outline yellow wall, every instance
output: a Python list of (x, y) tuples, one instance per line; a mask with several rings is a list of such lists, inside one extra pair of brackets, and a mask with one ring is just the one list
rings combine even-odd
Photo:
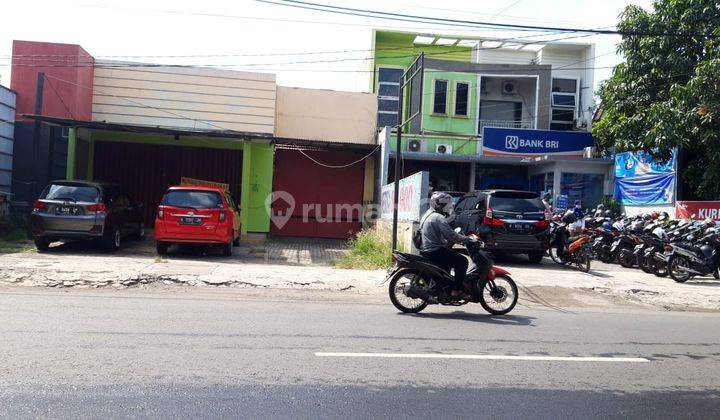
[(368, 144), (375, 144), (375, 139), (377, 104), (376, 94), (278, 86), (277, 95), (277, 105), (276, 136), (292, 138)]

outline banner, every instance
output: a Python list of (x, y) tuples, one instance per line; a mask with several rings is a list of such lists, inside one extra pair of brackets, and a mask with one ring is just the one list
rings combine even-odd
[(615, 198), (621, 203), (627, 205), (671, 204), (674, 200), (675, 182), (675, 173), (652, 175), (640, 177), (616, 178), (615, 185)]
[(505, 156), (528, 157), (548, 155), (556, 155), (582, 157), (585, 148), (594, 146), (594, 140), (590, 132), (582, 131), (563, 131), (484, 127), (482, 137), (483, 145), (482, 154), (486, 156)]
[(670, 158), (666, 161), (659, 161), (654, 158), (652, 154), (644, 151), (638, 151), (636, 152), (629, 152), (617, 153), (615, 156), (615, 178), (622, 178), (658, 174), (665, 174), (675, 172), (676, 156), (676, 151), (672, 151)]
[(683, 219), (690, 219), (703, 220), (709, 218), (720, 222), (720, 201), (677, 201), (675, 205), (676, 218)]
[[(398, 206), (398, 220), (409, 221), (419, 221), (423, 213), (427, 210), (427, 206), (429, 190), (429, 172), (424, 171), (416, 173), (400, 180)], [(381, 218), (388, 219), (392, 219), (393, 214), (394, 194), (394, 182), (381, 187)]]

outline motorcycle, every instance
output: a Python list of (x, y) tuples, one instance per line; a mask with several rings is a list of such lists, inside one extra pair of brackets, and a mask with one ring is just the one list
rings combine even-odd
[(614, 232), (599, 227), (594, 230), (595, 234), (591, 248), (594, 256), (603, 263), (611, 263), (616, 260), (616, 255), (612, 250), (616, 237)]
[(394, 263), (380, 285), (389, 282), (389, 296), (392, 303), (397, 309), (405, 313), (418, 313), (431, 304), (458, 306), (470, 303), (478, 303), (491, 315), (503, 315), (509, 313), (516, 305), (518, 298), (518, 288), (508, 272), (500, 267), (492, 266), (486, 278), (482, 278), (475, 263), (478, 259), (482, 248), (482, 243), (476, 236), (470, 235), (476, 240), (465, 245), (472, 262), (466, 275), (465, 282), (473, 285), (470, 298), (465, 297), (459, 298), (451, 296), (454, 278), (450, 273), (422, 256), (394, 251), (392, 255)]
[(566, 246), (565, 235), (569, 235), (567, 226), (560, 224), (555, 227), (552, 233), (549, 251), (550, 256), (553, 261), (561, 265), (570, 264), (575, 264), (582, 272), (589, 272), (593, 253), (590, 244), (590, 236), (580, 229), (576, 228), (576, 236), (569, 237), (567, 241), (570, 244)]
[(716, 279), (720, 278), (720, 274), (718, 268), (720, 265), (720, 234), (712, 230), (696, 242), (691, 234), (687, 241), (674, 243), (668, 259), (667, 266), (670, 275), (677, 283), (683, 283), (695, 276), (702, 276), (713, 275)]

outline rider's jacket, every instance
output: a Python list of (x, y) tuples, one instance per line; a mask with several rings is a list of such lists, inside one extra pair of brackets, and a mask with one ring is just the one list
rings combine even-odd
[(468, 237), (455, 232), (448, 222), (446, 217), (439, 213), (432, 210), (428, 210), (421, 220), (421, 227), (422, 245), (419, 250), (422, 252), (431, 252), (441, 248), (446, 248), (449, 244), (458, 243), (465, 243), (468, 239)]

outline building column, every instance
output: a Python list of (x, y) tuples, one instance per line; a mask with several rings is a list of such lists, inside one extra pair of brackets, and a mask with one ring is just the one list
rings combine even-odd
[[(68, 131), (67, 159), (66, 164), (66, 179), (73, 180), (75, 176), (76, 153), (77, 145), (77, 129), (74, 127), (70, 127)], [(48, 158), (52, 159), (52, 155)], [(53, 141), (51, 137), (50, 141)]]
[(560, 164), (555, 163), (553, 173), (553, 195), (554, 201), (561, 193), (561, 175), (562, 173)]
[(250, 195), (250, 181), (251, 167), (252, 147), (249, 141), (245, 140), (243, 147), (243, 159), (241, 179), (241, 201), (240, 199), (241, 207), (241, 234), (246, 235), (248, 231), (248, 227), (249, 213), (251, 209), (249, 201)]
[(474, 191), (475, 189), (476, 166), (476, 165), (475, 161), (470, 163), (470, 167), (469, 182), (468, 191)]
[(88, 140), (87, 168), (86, 173), (86, 180), (91, 181), (93, 180), (94, 160), (94, 155), (95, 143), (92, 138), (92, 135)]

